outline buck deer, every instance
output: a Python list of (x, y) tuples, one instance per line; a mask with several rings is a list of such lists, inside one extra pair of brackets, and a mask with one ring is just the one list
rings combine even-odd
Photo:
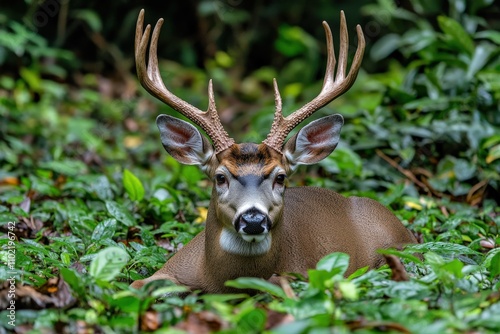
[(166, 115), (159, 115), (156, 120), (162, 143), (167, 152), (180, 163), (199, 166), (213, 182), (213, 190), (206, 221), (206, 228), (168, 260), (164, 267), (149, 278), (133, 282), (132, 286), (138, 288), (152, 280), (167, 279), (195, 290), (213, 293), (231, 291), (224, 282), (242, 276), (263, 278), (275, 282), (277, 274), (292, 272), (306, 274), (308, 269), (314, 267), (319, 259), (332, 252), (344, 252), (350, 255), (349, 273), (363, 266), (376, 267), (384, 263), (383, 257), (375, 250), (417, 242), (415, 238), (387, 208), (372, 199), (356, 197), (345, 197), (333, 191), (312, 187), (285, 188), (287, 178), (300, 165), (314, 164), (328, 156), (337, 146), (343, 121), (342, 116), (337, 114), (324, 117), (310, 123), (287, 141), (286, 137), (294, 128), (316, 111), (348, 90), (355, 81), (364, 52), (365, 44), (362, 29), (357, 25), (358, 45), (351, 68), (346, 76), (348, 37), (344, 12), (340, 16), (340, 41), (339, 64), (334, 78), (336, 62), (331, 31), (327, 23), (323, 22), (326, 35), (328, 60), (323, 86), (318, 96), (287, 117), (282, 116), (282, 103), (276, 80), (274, 86), (276, 111), (269, 135), (261, 144), (247, 143), (237, 144), (224, 130), (217, 114), (211, 80), (208, 86), (209, 106), (205, 113), (171, 93), (164, 85), (158, 68), (157, 43), (163, 19), (158, 21), (153, 31), (147, 66), (146, 54), (151, 28), (149, 24), (143, 32), (144, 10), (139, 15), (136, 28), (135, 51), (137, 72), (141, 83), (148, 92), (185, 116), (204, 130), (213, 144), (192, 125), (182, 120)]

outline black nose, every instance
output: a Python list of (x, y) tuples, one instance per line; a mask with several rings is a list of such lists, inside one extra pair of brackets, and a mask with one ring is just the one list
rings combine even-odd
[(255, 209), (251, 209), (241, 215), (239, 223), (245, 233), (251, 235), (261, 234), (264, 230), (264, 228), (267, 224), (267, 216)]

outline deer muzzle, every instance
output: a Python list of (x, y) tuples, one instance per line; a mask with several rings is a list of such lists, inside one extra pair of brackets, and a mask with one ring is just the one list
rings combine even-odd
[(236, 230), (246, 242), (257, 242), (262, 241), (269, 232), (272, 224), (270, 219), (268, 215), (262, 212), (256, 208), (251, 208), (242, 213), (236, 220), (234, 226)]

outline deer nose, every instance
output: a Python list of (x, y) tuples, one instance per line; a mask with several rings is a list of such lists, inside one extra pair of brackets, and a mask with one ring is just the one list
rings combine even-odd
[(247, 234), (251, 235), (255, 235), (263, 233), (268, 226), (268, 219), (266, 215), (262, 213), (255, 209), (252, 209), (242, 214), (239, 220), (239, 226), (235, 226), (237, 230), (242, 230)]

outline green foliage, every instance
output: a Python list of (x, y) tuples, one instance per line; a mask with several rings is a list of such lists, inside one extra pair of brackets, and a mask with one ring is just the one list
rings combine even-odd
[(136, 176), (126, 169), (125, 169), (123, 173), (123, 185), (127, 193), (132, 200), (136, 201), (140, 201), (144, 198), (144, 194), (145, 192), (142, 184), (138, 178)]
[(100, 280), (108, 282), (114, 279), (121, 271), (128, 261), (128, 256), (127, 252), (123, 249), (115, 246), (116, 247), (109, 247), (98, 252), (92, 261), (89, 268), (89, 274), (97, 280)]
[[(437, 29), (424, 17), (416, 15), (404, 9), (391, 7), (386, 1), (380, 1), (378, 5), (367, 6), (364, 10), (375, 12), (385, 11), (391, 15), (389, 28), (393, 31), (376, 42), (371, 49), (371, 56), (376, 62), (389, 57), (397, 51), (403, 58), (404, 69), (390, 60), (392, 68), (378, 84), (380, 90), (382, 104), (366, 112), (366, 121), (356, 128), (356, 133), (369, 132), (374, 138), (368, 148), (381, 148), (403, 167), (410, 170), (415, 166), (426, 169), (429, 174), (421, 176), (426, 186), (418, 185), (423, 190), (438, 196), (450, 196), (454, 198), (467, 198), (471, 203), (478, 186), (491, 189), (494, 197), (498, 196), (500, 168), (496, 146), (500, 123), (498, 115), (500, 91), (496, 81), (500, 62), (500, 46), (494, 30), (489, 29), (479, 16), (464, 14), (471, 9), (466, 6), (457, 7), (458, 12), (452, 12), (456, 19), (442, 15), (437, 17)], [(432, 10), (427, 8), (422, 4), (421, 11)], [(359, 147), (359, 143), (352, 141), (351, 145)]]

